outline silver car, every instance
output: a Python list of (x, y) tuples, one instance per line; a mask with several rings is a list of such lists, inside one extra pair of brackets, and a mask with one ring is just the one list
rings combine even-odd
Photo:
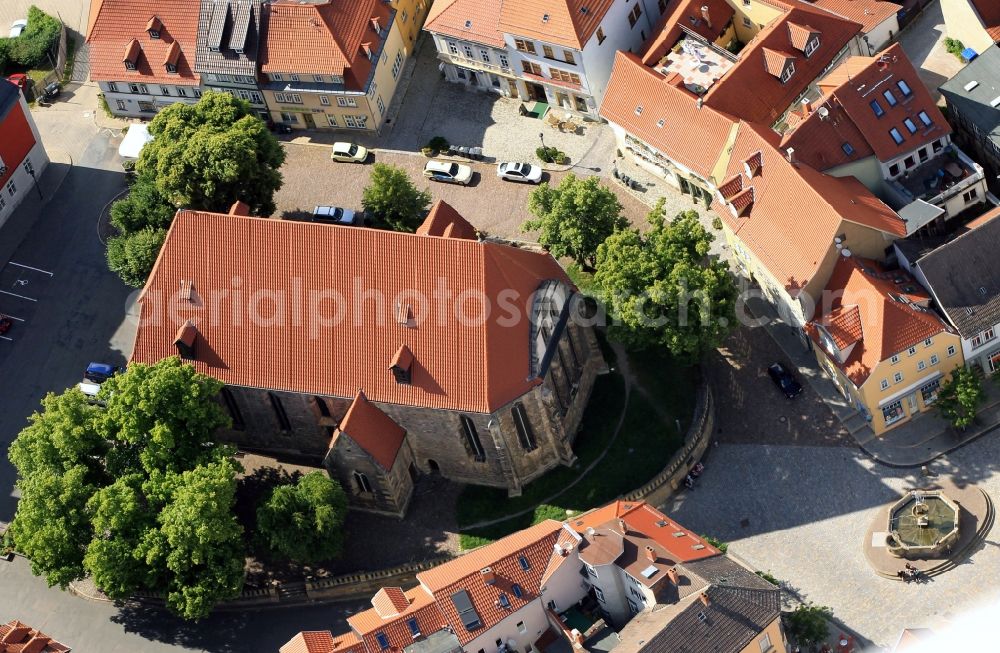
[(504, 180), (536, 184), (542, 180), (542, 171), (540, 167), (528, 163), (510, 162), (500, 162), (497, 167), (497, 173), (498, 177)]

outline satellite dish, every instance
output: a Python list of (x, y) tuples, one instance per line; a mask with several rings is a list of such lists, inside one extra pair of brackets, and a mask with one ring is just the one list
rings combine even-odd
[(846, 258), (851, 256), (851, 252), (849, 249), (845, 248), (841, 250), (841, 252), (842, 256)]
[(821, 120), (825, 120), (828, 118), (829, 114), (829, 110), (825, 107), (820, 107), (817, 111)]

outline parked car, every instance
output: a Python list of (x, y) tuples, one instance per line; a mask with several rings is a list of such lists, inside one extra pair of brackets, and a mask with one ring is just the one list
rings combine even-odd
[(777, 387), (784, 393), (787, 398), (791, 399), (801, 393), (803, 388), (790, 371), (781, 364), (776, 362), (767, 367), (768, 374)]
[(431, 160), (426, 164), (423, 172), (424, 176), (432, 180), (447, 183), (455, 183), (463, 185), (468, 185), (472, 178), (473, 174), (472, 168), (466, 165), (452, 162), (436, 160)]
[(317, 222), (346, 225), (353, 225), (356, 223), (357, 215), (355, 211), (339, 207), (329, 206), (315, 206), (313, 214), (313, 221)]
[(542, 178), (542, 171), (540, 167), (528, 163), (510, 162), (500, 162), (497, 167), (497, 176), (504, 180), (537, 184), (541, 182)]
[(292, 133), (293, 129), (291, 126), (286, 123), (275, 122), (272, 120), (268, 120), (267, 123), (269, 129), (280, 134), (288, 134)]
[(97, 395), (99, 391), (101, 386), (99, 384), (87, 381), (83, 381), (78, 384), (78, 387), (83, 393), (89, 397), (93, 397)]
[(123, 371), (121, 367), (119, 367), (104, 363), (91, 362), (87, 367), (84, 376), (85, 379), (94, 383), (101, 384), (109, 378)]
[(368, 150), (364, 147), (356, 144), (345, 142), (336, 142), (333, 146), (331, 154), (331, 159), (335, 161), (346, 162), (364, 163), (368, 155)]
[(27, 75), (22, 73), (17, 73), (9, 76), (7, 78), (8, 81), (16, 85), (22, 92), (26, 91), (27, 87), (29, 83), (29, 79)]
[(13, 322), (10, 318), (6, 316), (0, 315), (0, 335), (5, 334), (13, 326)]
[(11, 38), (19, 37), (26, 28), (28, 23), (27, 19), (20, 19), (14, 21), (11, 25), (9, 36)]

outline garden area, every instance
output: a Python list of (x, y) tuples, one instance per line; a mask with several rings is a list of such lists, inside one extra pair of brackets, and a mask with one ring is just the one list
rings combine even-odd
[(30, 100), (38, 90), (44, 88), (47, 82), (58, 81), (63, 75), (53, 75), (61, 30), (61, 22), (32, 5), (26, 18), (27, 22), (18, 36), (0, 38), (0, 75), (8, 78), (19, 75), (25, 75), (29, 81), (26, 95)]
[[(683, 443), (684, 435), (692, 419), (697, 387), (697, 369), (678, 362), (660, 350), (629, 352), (627, 365), (621, 365), (612, 349), (601, 337), (602, 349), (612, 373), (598, 377), (574, 446), (578, 460), (572, 468), (558, 467), (525, 487), (521, 496), (508, 499), (506, 490), (468, 485), (459, 497), (457, 515), (463, 549), (473, 548), (550, 518), (560, 520), (605, 504), (639, 487), (659, 473)], [(479, 528), (468, 526), (522, 512), (523, 514)], [(627, 380), (623, 372), (627, 366), (632, 379)], [(632, 384), (626, 404), (626, 383)]]

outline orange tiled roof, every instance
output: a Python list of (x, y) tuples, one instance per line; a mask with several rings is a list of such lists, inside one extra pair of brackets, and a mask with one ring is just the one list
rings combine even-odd
[(359, 391), (341, 422), (333, 439), (334, 443), (341, 434), (345, 434), (371, 456), (385, 470), (391, 470), (407, 432), (376, 406), (370, 403), (363, 392)]
[(70, 648), (17, 620), (13, 620), (0, 626), (0, 653), (67, 653)]
[[(797, 3), (789, 6), (787, 11), (762, 29), (740, 53), (734, 66), (708, 90), (704, 97), (705, 104), (747, 121), (770, 125), (782, 114), (862, 28), (859, 24), (833, 15), (804, 3)], [(820, 35), (819, 46), (810, 57), (805, 57), (795, 46), (788, 24), (807, 26)], [(794, 56), (795, 73), (783, 84), (774, 71), (779, 58), (768, 51), (779, 53), (781, 57)]]
[(863, 337), (857, 341), (846, 360), (842, 363), (833, 355), (830, 359), (839, 366), (856, 386), (862, 386), (879, 363), (923, 341), (949, 329), (933, 311), (918, 306), (929, 304), (930, 298), (920, 285), (904, 272), (896, 270), (887, 272), (875, 261), (852, 256), (839, 258), (825, 290), (832, 300), (826, 310), (810, 323), (807, 330), (814, 341), (823, 347), (817, 326), (826, 327), (830, 321), (843, 322), (844, 312), (856, 308)]
[(299, 633), (279, 649), (280, 653), (361, 653), (363, 649), (360, 640), (352, 632), (337, 638), (333, 637), (330, 631), (304, 631)]
[(1000, 218), (1000, 206), (986, 212), (974, 219), (964, 225), (964, 230), (971, 230), (982, 226), (994, 219)]
[[(951, 128), (899, 44), (894, 44), (875, 57), (850, 57), (818, 84), (825, 97), (841, 105), (881, 162), (887, 162), (951, 133)], [(905, 140), (898, 145), (888, 132), (894, 126)], [(913, 92), (909, 98), (905, 97), (897, 85), (901, 80)], [(924, 111), (933, 123), (927, 128), (918, 116), (918, 111)], [(869, 104), (876, 100), (885, 114), (879, 117)], [(916, 133), (911, 133), (903, 123), (908, 117), (917, 128)], [(887, 91), (891, 92), (896, 103), (892, 105), (883, 94)]]
[[(645, 66), (653, 66), (668, 52), (682, 34), (682, 27), (695, 32), (710, 42), (716, 41), (726, 28), (735, 14), (733, 7), (725, 0), (682, 0), (672, 11), (663, 15), (653, 30), (653, 37), (646, 46), (641, 58)], [(708, 22), (704, 18), (703, 6), (708, 8)]]
[(417, 235), (423, 235), (476, 240), (478, 237), (476, 228), (467, 221), (449, 204), (443, 200), (437, 200), (432, 207), (424, 221), (416, 231)]
[(365, 87), (372, 65), (363, 47), (367, 43), (372, 50), (381, 40), (372, 23), (373, 18), (378, 20), (384, 29), (388, 26), (390, 11), (387, 3), (376, 0), (354, 0), (347, 2), (336, 0), (322, 4), (300, 4), (294, 0), (280, 0), (270, 4), (266, 13), (267, 37), (263, 42), (261, 57), (261, 71), (269, 73), (294, 73), (344, 76), (347, 87), (357, 90)]
[(395, 616), (405, 611), (409, 607), (410, 602), (401, 588), (397, 587), (384, 587), (379, 590), (371, 600), (372, 605), (381, 617), (386, 618)]
[(907, 232), (904, 221), (854, 178), (835, 178), (821, 173), (804, 164), (792, 165), (774, 146), (771, 140), (775, 135), (767, 128), (741, 123), (726, 174), (733, 175), (743, 172), (745, 160), (759, 151), (762, 163), (758, 173), (741, 183), (755, 188), (753, 205), (738, 219), (717, 197), (712, 207), (785, 288), (793, 295), (810, 281), (828, 253), (843, 221), (847, 220), (902, 237)]
[[(572, 283), (552, 256), (494, 243), (367, 229), (189, 211), (178, 212), (139, 303), (144, 318), (137, 332), (132, 361), (151, 363), (176, 354), (173, 341), (179, 325), (191, 317), (199, 318), (194, 367), (228, 384), (348, 398), (361, 387), (370, 401), (488, 413), (523, 395), (539, 382), (531, 377), (529, 316), (533, 294), (545, 280)], [(501, 319), (507, 312), (493, 309), (483, 321), (465, 301), (466, 320), (459, 320), (457, 296), (465, 290), (480, 294), (495, 307), (501, 291), (515, 292), (515, 305), (524, 317), (511, 326)], [(215, 320), (204, 319), (209, 304), (181, 302), (172, 316), (157, 312), (163, 298), (177, 298), (181, 280), (193, 285), (195, 298), (228, 297)], [(277, 321), (251, 319), (252, 303), (243, 301), (234, 324), (232, 305), (234, 279), (247, 297), (264, 288), (280, 307), (278, 315), (270, 313), (271, 301), (260, 310)], [(404, 343), (414, 355), (410, 385), (397, 383), (388, 368), (395, 353)], [(328, 298), (314, 308), (320, 320), (310, 320), (294, 310), (317, 292)], [(399, 320), (392, 304), (412, 302), (416, 321)], [(344, 299), (342, 320), (334, 320), (337, 305), (330, 293)], [(426, 311), (414, 297), (427, 298)]]
[(857, 305), (843, 306), (831, 310), (824, 319), (824, 325), (839, 349), (845, 349), (863, 339), (863, 327), (860, 310)]
[[(94, 0), (91, 4), (87, 41), (90, 45), (90, 78), (95, 81), (117, 81), (154, 82), (185, 85), (196, 85), (201, 77), (193, 70), (200, 6), (198, 2), (187, 1), (137, 0)], [(153, 39), (146, 30), (152, 17), (161, 21), (160, 38)], [(125, 57), (135, 61), (137, 70), (127, 70), (124, 64)], [(169, 60), (176, 65), (177, 73), (168, 73), (164, 64)]]
[(778, 51), (765, 47), (762, 50), (764, 57), (764, 66), (768, 73), (775, 77), (780, 77), (789, 61), (793, 62), (797, 59), (795, 56), (783, 51)]
[(505, 32), (518, 36), (526, 36), (557, 45), (580, 49), (586, 44), (596, 31), (614, 0), (503, 0), (499, 7), (501, 29)]
[(436, 0), (431, 6), (423, 30), (500, 48), (504, 47), (503, 35), (500, 29), (500, 0)]
[(731, 118), (706, 106), (698, 108), (695, 95), (671, 83), (662, 74), (643, 65), (635, 54), (619, 51), (616, 55), (612, 72), (600, 111), (602, 116), (701, 176), (708, 177), (720, 156), (734, 124)]
[[(793, 121), (789, 120), (789, 130), (784, 133), (780, 145), (781, 152), (790, 147), (794, 149), (797, 159), (817, 170), (824, 171), (848, 163), (872, 156), (874, 152), (865, 137), (850, 118), (839, 103), (831, 101), (827, 98), (813, 106), (812, 110), (793, 125)], [(825, 116), (821, 113), (821, 109), (825, 112)]]
[(1000, 43), (1000, 4), (995, 0), (971, 0), (988, 33), (994, 41)]
[(368, 651), (380, 651), (381, 647), (377, 640), (377, 634), (384, 634), (390, 643), (390, 648), (400, 651), (412, 644), (414, 639), (407, 622), (414, 619), (421, 634), (428, 635), (441, 629), (446, 623), (433, 596), (420, 585), (405, 592), (404, 597), (409, 604), (405, 610), (393, 616), (384, 617), (374, 608), (355, 614), (347, 619), (353, 635), (361, 640)]
[(866, 33), (870, 32), (888, 19), (896, 15), (902, 7), (901, 5), (883, 0), (810, 0), (815, 6), (858, 23), (862, 25), (862, 31)]

